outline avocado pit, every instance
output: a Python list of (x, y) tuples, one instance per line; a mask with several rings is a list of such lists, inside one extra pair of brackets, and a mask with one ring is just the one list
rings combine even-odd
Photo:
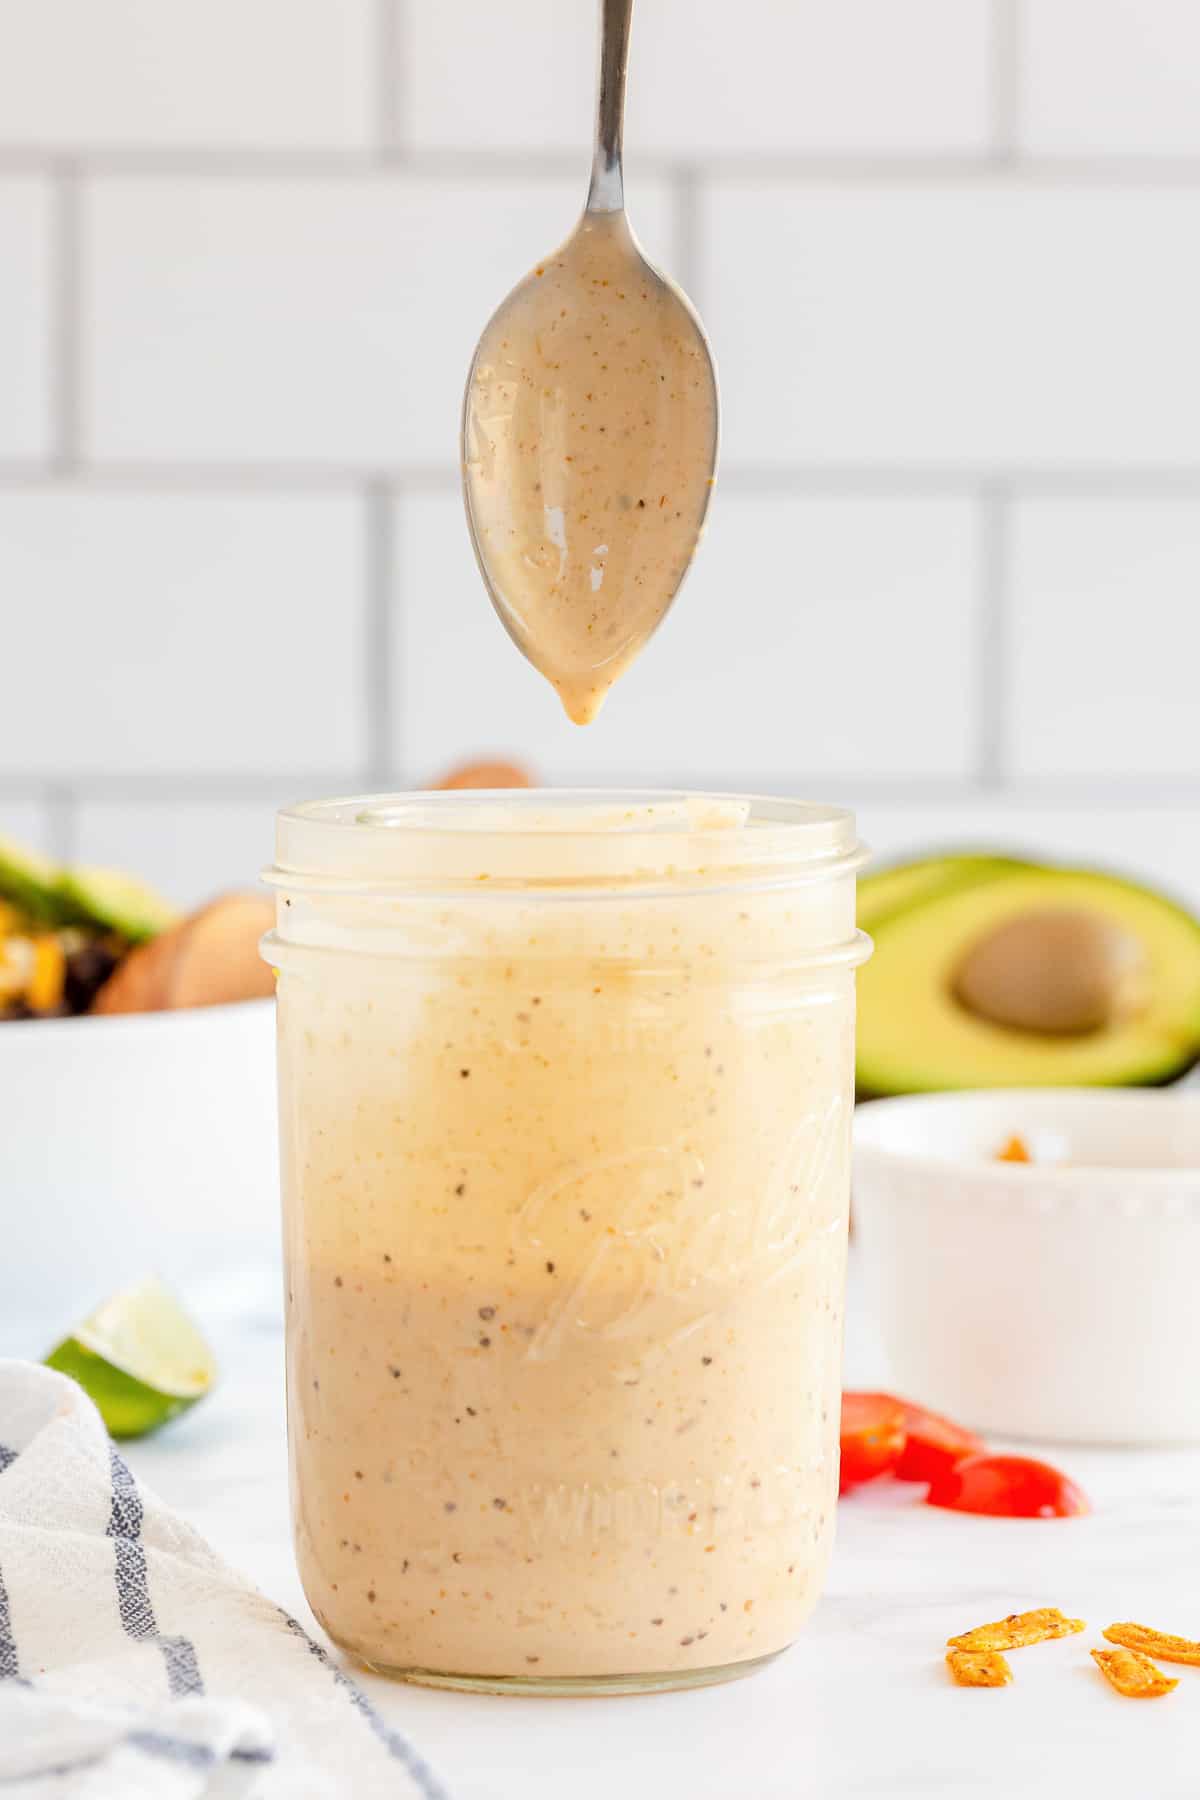
[(950, 983), (955, 998), (973, 1017), (1002, 1027), (1050, 1036), (1081, 1036), (1100, 1031), (1145, 1009), (1149, 992), (1148, 963), (1143, 943), (1135, 934), (1095, 911), (1062, 908), (1032, 911), (1012, 917), (971, 944), (958, 963)]

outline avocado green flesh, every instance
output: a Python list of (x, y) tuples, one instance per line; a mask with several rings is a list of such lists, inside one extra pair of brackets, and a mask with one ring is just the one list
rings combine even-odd
[(65, 923), (70, 910), (64, 903), (60, 888), (60, 870), (50, 860), (26, 849), (7, 838), (0, 837), (0, 900), (9, 901), (36, 924), (54, 926)]
[(860, 928), (871, 930), (881, 921), (950, 889), (973, 884), (1016, 869), (1029, 868), (1029, 864), (1002, 854), (972, 853), (945, 853), (885, 868), (861, 878), (858, 884), (857, 917)]
[[(981, 882), (950, 888), (875, 924), (875, 954), (859, 974), (857, 1075), (860, 1094), (880, 1095), (982, 1087), (1158, 1085), (1177, 1078), (1200, 1057), (1200, 923), (1172, 901), (1118, 878), (1087, 871), (1030, 868), (1009, 870)], [(963, 955), (976, 942), (1012, 918), (1054, 908), (1095, 910), (1138, 938), (1145, 949), (1149, 973), (1148, 1004), (1135, 1015), (1083, 1036), (1053, 1037), (1002, 1027), (971, 1015), (952, 995), (952, 981)]]
[(66, 901), (82, 921), (99, 925), (117, 932), (132, 943), (148, 940), (176, 922), (178, 913), (153, 890), (128, 876), (112, 870), (80, 868), (65, 871), (60, 888)]
[(63, 869), (48, 859), (0, 836), (0, 899), (12, 903), (34, 926), (54, 928), (76, 924), (116, 933), (132, 944), (150, 939), (175, 922), (179, 914), (152, 889), (117, 871), (83, 868)]

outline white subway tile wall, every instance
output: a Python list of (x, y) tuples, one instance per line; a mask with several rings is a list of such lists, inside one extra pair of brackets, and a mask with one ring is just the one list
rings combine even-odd
[(959, 802), (912, 804), (868, 800), (857, 809), (863, 837), (879, 858), (903, 858), (914, 845), (952, 850), (976, 843), (1043, 856), (1066, 865), (1134, 872), (1195, 906), (1200, 898), (1200, 833), (1195, 828), (1195, 814), (1170, 803), (1125, 806), (1074, 800), (1070, 804), (1044, 805), (1003, 796), (981, 795)]
[(317, 496), (105, 493), (49, 489), (0, 495), (0, 591), (11, 601), (9, 635), (19, 646), (0, 711), (0, 766), (11, 772), (50, 776), (268, 772), (307, 772), (317, 735), (321, 765), (355, 775), (365, 766), (365, 614), (360, 504), (353, 495)]
[(54, 849), (54, 834), (49, 807), (32, 801), (0, 800), (0, 836), (47, 855)]
[[(730, 495), (717, 506), (680, 602), (587, 730), (568, 728), (554, 692), (510, 647), (497, 620), (481, 632), (479, 583), (457, 495), (413, 495), (400, 502), (396, 533), (398, 586), (420, 600), (405, 612), (403, 639), (396, 644), (399, 763), (419, 776), (435, 772), (471, 742), (520, 757), (551, 781), (752, 784), (773, 773), (792, 771), (809, 786), (830, 775), (970, 778), (976, 754), (974, 708), (981, 583), (977, 513), (970, 500)], [(897, 704), (896, 672), (906, 670), (904, 698)]]
[[(98, 462), (292, 463), (401, 468), (408, 463), (454, 469), (462, 387), (474, 342), (488, 315), (540, 254), (552, 247), (579, 200), (579, 183), (564, 179), (455, 178), (348, 172), (309, 178), (116, 177), (91, 183), (85, 201), (85, 449)], [(658, 179), (648, 182), (638, 221), (648, 247), (669, 266), (676, 260), (669, 187)]]
[(227, 889), (252, 885), (260, 869), (272, 860), (274, 817), (279, 807), (302, 797), (294, 787), (281, 784), (249, 800), (190, 800), (184, 805), (176, 798), (123, 801), (93, 800), (82, 803), (78, 821), (76, 853), (83, 861), (133, 868), (172, 901), (188, 906)]
[(86, 153), (97, 148), (222, 146), (230, 149), (365, 148), (375, 128), (374, 21), (370, 0), (149, 0), (0, 0), (0, 144)]
[(1200, 463), (1200, 245), (1196, 190), (1108, 184), (1019, 186), (1010, 180), (833, 183), (795, 184), (742, 175), (709, 183), (703, 205), (700, 298), (713, 338), (722, 349), (728, 463), (938, 466), (1023, 469)]
[(1190, 745), (1193, 759), (1200, 756), (1200, 499), (1141, 500), (1124, 497), (1101, 504), (1093, 500), (1027, 500), (1015, 512), (1012, 560), (1014, 669), (1013, 756), (1015, 771), (1026, 776), (1162, 776), (1177, 768), (1180, 745)]
[[(978, 152), (988, 143), (990, 128), (989, 52), (992, 28), (990, 0), (785, 0), (743, 0), (733, 11), (714, 0), (654, 0), (640, 9), (629, 79), (628, 133), (631, 168), (645, 151), (688, 160), (759, 152)], [(408, 7), (412, 64), (400, 73), (401, 142), (413, 149), (453, 150), (484, 145), (515, 152), (544, 147), (573, 153), (589, 145), (593, 106), (595, 15), (588, 0), (522, 0), (508, 6), (420, 0)]]
[(54, 380), (52, 345), (54, 330), (54, 225), (55, 193), (49, 181), (35, 176), (6, 176), (0, 169), (0, 459), (34, 460), (51, 456), (53, 445)]
[(182, 903), (254, 877), (270, 854), (272, 809), (303, 794), (422, 782), (462, 755), (519, 755), (549, 780), (708, 783), (818, 794), (856, 804), (879, 852), (986, 841), (1132, 868), (1200, 898), (1200, 4), (1189, 0), (741, 0), (642, 0), (635, 13), (627, 150), (631, 214), (649, 252), (695, 295), (723, 372), (724, 467), (707, 538), (677, 609), (591, 729), (580, 733), (503, 635), (473, 566), (456, 486), (460, 387), (477, 331), (515, 278), (566, 233), (582, 200), (591, 129), (595, 6), (535, 0), (0, 0), (0, 829), (62, 855), (137, 867)]
[(1023, 148), (1038, 154), (1078, 156), (1113, 154), (1184, 156), (1200, 154), (1200, 57), (1197, 53), (1198, 25), (1195, 0), (1029, 0), (1022, 10), (1027, 78), (1022, 101), (1020, 137)]

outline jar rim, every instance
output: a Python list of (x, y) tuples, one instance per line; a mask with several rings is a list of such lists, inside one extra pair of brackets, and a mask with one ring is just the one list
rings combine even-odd
[(619, 892), (795, 884), (850, 875), (868, 855), (858, 840), (852, 810), (774, 796), (658, 790), (576, 788), (431, 791), (355, 796), (301, 803), (282, 809), (277, 818), (275, 863), (262, 877), (271, 886), (303, 892), (378, 895), (418, 892)]

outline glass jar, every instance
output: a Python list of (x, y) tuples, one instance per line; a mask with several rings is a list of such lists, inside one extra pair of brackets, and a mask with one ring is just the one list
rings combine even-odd
[(788, 1645), (818, 1596), (834, 1525), (853, 1055), (853, 972), (868, 946), (855, 929), (856, 844), (851, 813), (785, 801), (716, 796), (528, 793), (395, 796), (308, 804), (279, 815), (276, 926), (263, 951), (276, 968), (287, 1299), (287, 1382), (295, 1545), (306, 1595), (332, 1639), (381, 1673), (457, 1688), (582, 1693), (684, 1687), (740, 1676)]

